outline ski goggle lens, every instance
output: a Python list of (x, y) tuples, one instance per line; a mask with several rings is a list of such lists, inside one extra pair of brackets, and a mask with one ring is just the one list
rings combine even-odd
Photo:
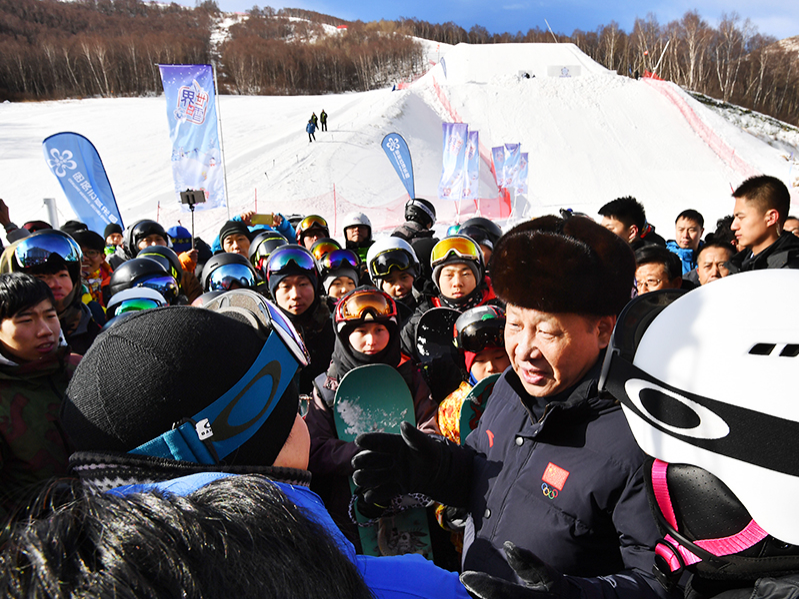
[(310, 215), (301, 221), (298, 226), (299, 231), (303, 232), (315, 228), (320, 228), (328, 230), (328, 225), (325, 219), (320, 216), (316, 215)]
[(379, 254), (373, 258), (369, 266), (371, 272), (374, 277), (385, 277), (389, 275), (391, 270), (402, 271), (407, 270), (413, 266), (412, 258), (406, 251), (400, 250), (389, 250)]
[(163, 303), (153, 299), (145, 298), (136, 298), (122, 301), (109, 309), (107, 316), (109, 320), (114, 317), (125, 313), (145, 310), (157, 308), (163, 306)]
[(330, 253), (341, 249), (340, 245), (336, 243), (332, 242), (322, 242), (314, 245), (312, 249), (312, 253), (314, 257), (317, 261), (322, 260), (323, 257)]
[(81, 263), (82, 257), (80, 248), (76, 242), (67, 236), (52, 232), (28, 237), (19, 242), (13, 252), (19, 265), (23, 268), (27, 268), (45, 265), (52, 254), (61, 257), (66, 263)]
[(208, 291), (228, 290), (235, 289), (233, 286), (247, 288), (251, 288), (255, 287), (256, 283), (254, 275), (252, 271), (248, 266), (240, 264), (229, 264), (221, 266), (213, 271), (210, 275), (208, 281)]
[(479, 323), (472, 323), (459, 332), (455, 338), (456, 346), (461, 350), (469, 352), (478, 353), (490, 347), (504, 348), (504, 331), (505, 319), (492, 319)]
[(142, 281), (136, 282), (135, 287), (145, 287), (157, 291), (171, 304), (178, 298), (179, 292), (179, 287), (174, 277), (166, 275), (152, 277)]
[(293, 325), (283, 314), (279, 308), (267, 300), (264, 300), (264, 305), (268, 313), (274, 331), (276, 331), (283, 341), (289, 348), (302, 366), (307, 366), (310, 362), (310, 356), (302, 338)]
[(316, 271), (316, 264), (314, 258), (307, 250), (298, 247), (292, 248), (281, 248), (275, 251), (269, 258), (267, 269), (268, 274), (282, 271), (293, 263), (297, 268), (308, 271)]
[(452, 237), (445, 238), (438, 242), (433, 248), (431, 255), (431, 265), (435, 266), (446, 259), (450, 254), (454, 253), (461, 258), (475, 260), (481, 259), (482, 255), (479, 247), (475, 241), (465, 237)]
[(339, 301), (336, 307), (336, 322), (343, 322), (357, 320), (362, 320), (367, 314), (371, 314), (373, 318), (389, 318), (397, 316), (396, 304), (386, 295), (376, 290), (365, 290), (367, 291), (354, 292), (346, 296)]
[(324, 255), (321, 259), (321, 266), (325, 271), (337, 270), (335, 269), (350, 267), (357, 270), (360, 263), (358, 257), (351, 250), (339, 249)]

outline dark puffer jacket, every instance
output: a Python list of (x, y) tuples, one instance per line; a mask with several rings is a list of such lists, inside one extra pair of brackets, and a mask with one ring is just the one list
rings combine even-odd
[[(442, 482), (449, 491), (449, 504), (469, 507), (470, 516), (465, 531), (463, 562), (464, 570), (482, 571), (511, 581), (519, 581), (505, 559), (502, 547), (506, 540), (531, 551), (560, 572), (574, 577), (586, 597), (654, 597), (666, 594), (651, 574), (654, 558), (654, 546), (659, 536), (644, 490), (642, 468), (644, 456), (634, 440), (620, 407), (614, 399), (598, 397), (597, 385), (602, 357), (576, 387), (550, 398), (534, 398), (526, 394), (514, 370), (507, 369), (495, 386), (479, 426), (466, 439), (466, 451), (472, 450), (472, 461), (464, 461), (463, 454), (452, 459), (460, 472)], [(452, 497), (459, 484), (469, 490), (460, 498)]]
[(788, 232), (782, 232), (779, 238), (770, 246), (755, 256), (750, 249), (746, 249), (734, 255), (727, 264), (729, 270), (731, 274), (748, 271), (772, 268), (799, 268), (799, 238)]

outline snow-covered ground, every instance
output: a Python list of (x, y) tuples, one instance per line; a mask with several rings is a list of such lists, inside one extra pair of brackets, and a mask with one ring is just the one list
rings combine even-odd
[[(230, 211), (234, 214), (257, 206), (258, 212), (319, 213), (334, 221), (357, 207), (388, 226), (397, 219), (396, 211), (386, 218), (386, 210), (401, 203), (405, 191), (379, 144), (387, 133), (398, 132), (406, 138), (412, 154), (417, 196), (435, 199), (441, 167), (442, 123), (452, 119), (442, 100), (480, 135), (485, 148), (519, 141), (530, 159), (529, 196), (517, 199), (516, 216), (537, 216), (567, 206), (593, 215), (606, 201), (632, 194), (645, 204), (649, 219), (664, 237), (673, 237), (672, 223), (681, 210), (691, 207), (702, 211), (709, 227), (732, 210), (731, 189), (743, 181), (746, 169), (769, 174), (799, 186), (798, 138), (784, 135), (775, 141), (764, 125), (755, 137), (670, 84), (674, 94), (716, 138), (733, 151), (734, 161), (720, 156), (699, 135), (676, 105), (651, 83), (615, 76), (568, 44), (455, 46), (428, 44), (427, 51), (432, 60), (444, 55), (447, 72), (439, 64), (407, 89), (319, 96), (281, 97), (224, 96), (220, 99)], [(172, 184), (165, 101), (161, 98), (71, 100), (55, 102), (0, 104), (0, 196), (9, 204), (14, 222), (48, 218), (42, 198), (56, 197), (62, 222), (73, 216), (56, 179), (46, 167), (41, 148), (43, 138), (60, 131), (76, 131), (92, 140), (102, 157), (125, 222), (157, 216), (166, 227), (190, 218), (181, 212)], [(225, 209), (197, 213), (197, 232), (208, 240), (227, 217)], [(317, 132), (317, 142), (310, 145), (304, 127), (312, 111), (329, 113), (329, 132)], [(480, 196), (494, 198), (498, 191), (486, 164), (481, 164)], [(799, 187), (792, 186), (793, 212), (799, 212)], [(440, 210), (454, 217), (453, 205), (440, 201)], [(557, 77), (563, 66), (571, 68), (572, 77)], [(521, 69), (536, 75), (529, 79), (518, 76)]]

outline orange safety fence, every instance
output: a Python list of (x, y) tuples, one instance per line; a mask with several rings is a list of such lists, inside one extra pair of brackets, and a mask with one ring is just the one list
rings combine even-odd
[(701, 119), (688, 104), (683, 96), (675, 90), (675, 84), (661, 80), (648, 77), (643, 80), (671, 102), (680, 112), (691, 127), (700, 137), (727, 166), (741, 175), (743, 179), (759, 174), (749, 163), (736, 154), (736, 151), (725, 142), (707, 125)]

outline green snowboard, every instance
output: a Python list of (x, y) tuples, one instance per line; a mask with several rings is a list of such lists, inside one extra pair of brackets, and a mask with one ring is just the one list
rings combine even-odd
[(499, 374), (493, 374), (483, 379), (475, 385), (465, 398), (461, 407), (460, 426), (460, 443), (463, 444), (468, 436), (476, 427), (486, 407), (489, 398), (496, 382), (501, 375)]
[[(401, 421), (408, 421), (415, 424), (415, 414), (412, 396), (405, 381), (395, 369), (387, 365), (375, 364), (356, 368), (347, 373), (338, 386), (334, 404), (334, 418), (339, 439), (352, 442), (359, 434), (370, 432), (400, 433)], [(359, 527), (362, 549), (364, 554), (375, 556), (387, 556), (416, 553), (432, 560), (432, 550), (426, 510), (422, 508), (412, 508), (389, 517), (380, 518), (375, 526)], [(359, 523), (367, 523), (368, 519), (355, 510)], [(355, 486), (351, 479), (350, 484), (354, 491)]]

